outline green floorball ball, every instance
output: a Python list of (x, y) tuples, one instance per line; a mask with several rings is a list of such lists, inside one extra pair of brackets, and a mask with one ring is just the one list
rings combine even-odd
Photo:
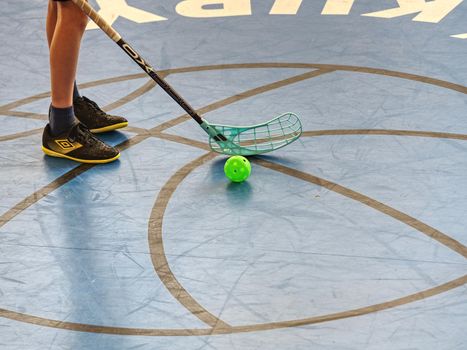
[(224, 166), (224, 171), (226, 176), (233, 182), (242, 182), (246, 180), (250, 176), (251, 170), (251, 165), (249, 161), (245, 157), (241, 156), (231, 156), (226, 162)]

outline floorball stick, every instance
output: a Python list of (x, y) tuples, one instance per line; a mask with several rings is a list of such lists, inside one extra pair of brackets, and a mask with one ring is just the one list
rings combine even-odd
[(157, 73), (152, 66), (147, 63), (121, 36), (118, 32), (109, 25), (92, 7), (86, 0), (71, 0), (90, 18), (121, 48), (169, 95), (194, 119), (209, 136), (209, 144), (212, 150), (219, 153), (230, 155), (240, 155), (244, 156), (255, 155), (269, 152), (283, 147), (293, 142), (299, 138), (302, 132), (302, 127), (299, 117), (293, 113), (286, 113), (266, 122), (260, 124), (248, 126), (236, 126), (216, 124), (212, 124), (204, 119), (161, 77)]

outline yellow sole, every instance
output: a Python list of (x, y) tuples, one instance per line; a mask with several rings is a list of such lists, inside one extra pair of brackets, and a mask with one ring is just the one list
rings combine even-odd
[(88, 160), (76, 158), (55, 152), (46, 148), (42, 145), (42, 150), (46, 155), (54, 157), (69, 159), (77, 162), (91, 164), (103, 164), (112, 162), (116, 160), (120, 157), (120, 153), (116, 156), (112, 158), (101, 160)]
[(93, 133), (102, 133), (111, 131), (122, 128), (128, 126), (128, 122), (124, 122), (122, 123), (116, 124), (109, 126), (95, 129), (91, 129), (89, 130)]

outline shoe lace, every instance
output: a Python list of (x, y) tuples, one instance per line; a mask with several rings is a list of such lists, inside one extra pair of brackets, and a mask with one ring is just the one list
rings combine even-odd
[(100, 114), (105, 114), (105, 113), (97, 104), (97, 103), (84, 96), (82, 96), (83, 100), (94, 110)]
[(70, 141), (73, 142), (77, 141), (80, 143), (84, 145), (92, 145), (96, 143), (97, 142), (95, 138), (92, 134), (83, 124), (79, 123), (74, 128), (71, 132), (69, 138)]

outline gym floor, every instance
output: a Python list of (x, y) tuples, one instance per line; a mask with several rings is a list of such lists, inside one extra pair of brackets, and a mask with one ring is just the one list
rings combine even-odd
[(231, 184), (222, 173), (226, 157), (209, 152), (206, 134), (101, 31), (90, 26), (82, 45), (78, 76), (81, 93), (95, 100), (108, 111), (129, 118), (130, 127), (100, 137), (122, 150), (121, 159), (111, 164), (92, 166), (45, 156), (39, 146), (50, 100), (48, 54), (45, 32), (46, 0), (4, 0), (1, 11), (0, 178), (0, 342), (1, 350), (57, 349), (243, 349), (324, 349), (459, 350), (467, 348), (467, 1), (322, 0), (213, 1), (205, 0), (100, 0), (90, 2), (138, 52), (164, 75), (172, 86), (210, 122), (241, 125), (258, 123), (288, 111), (300, 115), (305, 132), (299, 141), (268, 155), (252, 157), (252, 175), (245, 183)]

